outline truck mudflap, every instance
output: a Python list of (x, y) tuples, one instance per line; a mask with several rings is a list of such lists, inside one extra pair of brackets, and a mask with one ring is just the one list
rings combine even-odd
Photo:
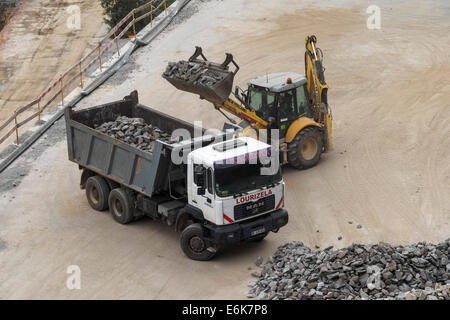
[(288, 223), (288, 212), (282, 208), (266, 215), (250, 220), (222, 226), (210, 225), (205, 226), (206, 230), (205, 238), (215, 244), (222, 245), (235, 243), (250, 240), (260, 235), (271, 231), (276, 232), (282, 227)]

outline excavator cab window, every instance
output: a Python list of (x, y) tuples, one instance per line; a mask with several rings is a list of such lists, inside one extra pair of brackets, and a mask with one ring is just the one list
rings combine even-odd
[(296, 88), (296, 101), (298, 109), (298, 116), (304, 116), (311, 117), (310, 103), (309, 100), (306, 85), (302, 85), (302, 86)]
[(253, 87), (249, 87), (248, 94), (248, 104), (251, 109), (254, 110), (259, 117), (266, 120), (270, 117), (276, 117), (275, 98), (275, 93), (269, 92), (263, 88)]
[(297, 119), (299, 112), (296, 100), (296, 89), (291, 90), (279, 93), (278, 98), (279, 103), (278, 104), (278, 125), (280, 132), (280, 138), (284, 137), (291, 123)]
[(280, 137), (284, 137), (290, 125), (301, 116), (310, 116), (310, 111), (308, 98), (306, 88), (304, 85), (294, 89), (279, 93), (278, 98), (278, 126), (280, 130)]
[(295, 90), (290, 90), (285, 92), (281, 92), (279, 95), (279, 120), (281, 124), (288, 121), (292, 121), (296, 119), (298, 114), (298, 110), (296, 102), (296, 97), (295, 99), (296, 94)]

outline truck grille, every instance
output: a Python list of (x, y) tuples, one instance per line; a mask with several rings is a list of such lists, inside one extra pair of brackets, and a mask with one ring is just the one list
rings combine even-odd
[(234, 219), (235, 221), (247, 218), (267, 211), (274, 209), (275, 205), (275, 194), (270, 196), (266, 197), (253, 202), (248, 202), (234, 207)]

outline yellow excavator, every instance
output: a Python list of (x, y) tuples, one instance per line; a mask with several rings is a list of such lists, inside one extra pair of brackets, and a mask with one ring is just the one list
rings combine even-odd
[[(327, 99), (328, 86), (325, 80), (323, 62), (323, 53), (317, 46), (317, 37), (313, 35), (306, 38), (305, 67), (305, 75), (292, 72), (282, 72), (263, 75), (250, 80), (246, 92), (237, 86), (233, 94), (237, 101), (230, 97), (235, 76), (239, 69), (231, 54), (227, 53), (225, 61), (221, 64), (208, 61), (204, 55), (201, 47), (196, 47), (195, 53), (186, 61), (180, 61), (176, 63), (170, 63), (162, 76), (178, 89), (197, 94), (203, 99), (208, 101), (230, 121), (236, 122), (226, 115), (225, 111), (239, 118), (243, 135), (262, 138), (262, 132), (266, 132), (270, 143), (277, 142), (281, 151), (280, 156), (282, 163), (288, 163), (295, 168), (300, 169), (310, 168), (318, 163), (322, 153), (332, 150), (332, 118)], [(229, 70), (230, 62), (235, 66), (234, 72)], [(271, 129), (277, 129), (278, 137), (274, 136)]]

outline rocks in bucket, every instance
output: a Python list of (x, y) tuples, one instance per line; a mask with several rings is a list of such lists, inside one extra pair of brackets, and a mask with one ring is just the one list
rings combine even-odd
[(254, 276), (259, 276), (257, 280), (251, 282), (248, 297), (262, 299), (313, 299), (330, 299), (361, 300), (376, 299), (395, 300), (399, 299), (414, 300), (450, 300), (450, 238), (442, 243), (434, 244), (423, 242), (405, 246), (394, 246), (383, 243), (372, 245), (354, 244), (348, 247), (335, 250), (331, 247), (318, 251), (314, 251), (307, 247), (301, 242), (286, 243), (278, 248), (274, 255), (269, 257), (265, 263), (260, 264), (261, 273), (254, 272)]
[(140, 118), (129, 118), (125, 116), (118, 116), (115, 121), (106, 122), (95, 127), (95, 129), (114, 138), (122, 141), (132, 146), (148, 152), (152, 152), (156, 139), (170, 144), (178, 141), (177, 139), (173, 139), (171, 135), (154, 126), (145, 123), (144, 119)]
[(205, 62), (205, 64), (194, 63), (187, 61), (180, 61), (176, 63), (170, 61), (164, 73), (163, 72), (164, 76), (180, 80), (191, 83), (195, 85), (200, 85), (210, 87), (223, 80), (226, 75), (222, 72), (218, 71), (208, 67), (208, 62)]

